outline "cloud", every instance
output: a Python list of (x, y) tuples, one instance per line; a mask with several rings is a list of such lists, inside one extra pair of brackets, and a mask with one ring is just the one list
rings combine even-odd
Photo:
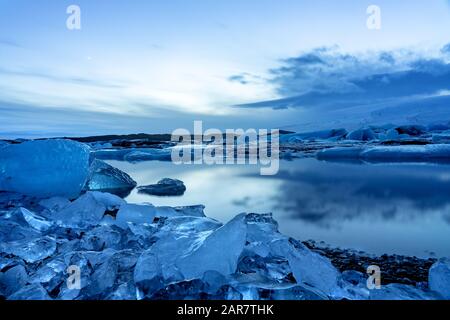
[(450, 43), (433, 55), (426, 55), (408, 50), (387, 51), (363, 53), (358, 55), (342, 52), (336, 47), (318, 48), (294, 57), (282, 60), (281, 66), (270, 71), (272, 76), (268, 81), (276, 88), (279, 98), (238, 105), (239, 108), (270, 108), (275, 110), (290, 109), (298, 109), (301, 113), (303, 123), (307, 122), (321, 128), (328, 128), (338, 126), (346, 126), (353, 127), (390, 121), (397, 123), (409, 122), (412, 118), (416, 122), (446, 120), (450, 120), (450, 111), (448, 107), (450, 84), (450, 58), (446, 53), (450, 53)]
[(0, 46), (12, 47), (17, 48), (23, 48), (23, 46), (17, 42), (9, 39), (0, 38)]
[(47, 80), (59, 83), (67, 83), (81, 85), (99, 87), (105, 88), (118, 89), (124, 88), (127, 86), (122, 83), (115, 83), (107, 81), (95, 79), (86, 78), (77, 76), (58, 75), (48, 71), (24, 70), (16, 70), (8, 69), (0, 67), (0, 74), (11, 76), (25, 77), (38, 78)]
[[(401, 99), (434, 94), (441, 91), (450, 89), (450, 65), (445, 61), (444, 57), (434, 58), (421, 57), (413, 52), (404, 51), (396, 52), (381, 52), (357, 56), (340, 52), (333, 48), (320, 48), (293, 58), (285, 59), (282, 66), (271, 71), (272, 77), (271, 81), (277, 88), (280, 99), (243, 105), (241, 107), (252, 108), (271, 107), (275, 109), (294, 108), (332, 108), (349, 107), (390, 101), (394, 99)], [(448, 45), (442, 50), (447, 50)]]

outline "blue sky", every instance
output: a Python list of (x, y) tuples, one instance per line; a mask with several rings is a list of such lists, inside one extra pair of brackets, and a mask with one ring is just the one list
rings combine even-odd
[[(307, 1), (297, 0), (145, 0), (118, 1), (114, 0), (0, 0), (0, 136), (40, 136), (143, 132), (169, 132), (178, 127), (192, 127), (192, 120), (204, 120), (206, 126), (224, 128), (245, 127), (259, 127), (303, 130), (348, 124), (335, 121), (342, 109), (357, 108), (350, 124), (358, 125), (367, 119), (367, 112), (377, 107), (405, 110), (404, 103), (417, 103), (417, 97), (434, 103), (445, 100), (450, 71), (449, 65), (450, 52), (442, 49), (450, 40), (450, 5), (446, 0)], [(382, 13), (382, 30), (368, 30), (366, 26), (366, 8), (372, 4), (379, 5)], [(80, 5), (82, 30), (71, 31), (66, 28), (66, 8), (72, 4)], [(360, 105), (371, 105), (362, 110)]]

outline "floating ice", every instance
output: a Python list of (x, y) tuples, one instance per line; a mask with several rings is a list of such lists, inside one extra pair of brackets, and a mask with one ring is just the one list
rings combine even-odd
[(136, 182), (127, 174), (118, 169), (117, 169), (102, 161), (97, 159), (92, 162), (90, 169), (89, 179), (86, 186), (88, 190), (95, 191), (102, 191), (106, 192), (117, 193), (120, 195), (129, 193), (136, 185)]
[(375, 133), (369, 128), (365, 128), (367, 129), (360, 129), (353, 131), (348, 134), (346, 138), (349, 140), (365, 141), (369, 141), (377, 139)]
[(138, 151), (134, 151), (130, 152), (124, 156), (124, 160), (130, 162), (135, 162), (155, 160), (164, 161), (170, 161), (171, 159), (172, 151), (169, 149), (141, 149)]
[(346, 136), (348, 132), (344, 129), (333, 129), (331, 130), (326, 130), (313, 132), (303, 133), (298, 133), (288, 134), (280, 136), (280, 143), (303, 141), (304, 140), (321, 140), (334, 139), (334, 140), (342, 138)]
[(178, 196), (183, 195), (186, 190), (186, 188), (183, 182), (179, 180), (166, 178), (161, 180), (157, 184), (151, 185), (138, 187), (139, 193), (144, 193), (149, 195), (164, 196)]
[(75, 197), (79, 195), (87, 180), (89, 167), (89, 150), (87, 146), (70, 140), (42, 140), (9, 145), (3, 148), (0, 154), (0, 190), (13, 191), (32, 196), (43, 197), (60, 196)]

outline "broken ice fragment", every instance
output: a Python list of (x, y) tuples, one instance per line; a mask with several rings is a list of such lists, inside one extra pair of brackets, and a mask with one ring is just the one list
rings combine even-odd
[(150, 205), (123, 204), (117, 214), (116, 219), (116, 224), (126, 229), (128, 222), (139, 224), (143, 224), (145, 223), (150, 224), (152, 223), (156, 213), (155, 206)]
[(47, 236), (46, 237), (35, 239), (25, 239), (11, 242), (7, 243), (0, 243), (0, 251), (8, 254), (12, 254), (21, 258), (29, 263), (33, 263), (46, 258), (52, 255), (56, 250), (56, 242), (54, 238)]
[(38, 216), (32, 212), (24, 208), (19, 208), (19, 211), (22, 213), (23, 217), (30, 226), (35, 229), (41, 231), (46, 231), (52, 226), (52, 222), (48, 221), (42, 217)]
[(98, 191), (109, 192), (122, 196), (126, 196), (137, 185), (135, 181), (127, 174), (118, 169), (113, 167), (106, 163), (100, 160), (96, 159), (92, 163), (90, 169), (89, 179), (86, 186), (88, 190), (94, 191)]
[(0, 273), (0, 295), (2, 294), (7, 297), (20, 289), (27, 284), (28, 280), (28, 275), (23, 265), (17, 265), (6, 271), (7, 272)]
[(119, 208), (125, 201), (118, 197), (110, 194), (97, 192), (88, 192), (80, 197), (62, 210), (53, 214), (53, 219), (60, 225), (65, 227), (80, 228), (92, 225), (96, 225), (99, 224), (107, 210), (111, 211)]
[(45, 289), (39, 284), (32, 284), (24, 287), (9, 297), (8, 300), (52, 300)]

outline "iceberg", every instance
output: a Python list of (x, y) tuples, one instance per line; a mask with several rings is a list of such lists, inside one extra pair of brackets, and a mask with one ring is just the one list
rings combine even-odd
[(347, 130), (343, 129), (333, 129), (331, 130), (326, 130), (313, 132), (301, 133), (286, 134), (280, 136), (280, 143), (292, 143), (304, 141), (319, 140), (326, 140), (331, 139), (335, 140), (343, 138), (348, 134)]
[(179, 180), (166, 178), (161, 180), (157, 184), (151, 185), (138, 187), (138, 191), (145, 194), (159, 196), (179, 196), (183, 195), (186, 190), (186, 188), (183, 182)]
[(350, 132), (346, 137), (347, 140), (368, 141), (371, 141), (377, 139), (377, 138), (374, 132), (369, 128), (365, 128), (367, 129), (360, 129)]
[(148, 161), (154, 160), (165, 161), (171, 161), (172, 151), (169, 149), (141, 149), (138, 151), (132, 151), (127, 154), (124, 156), (124, 160), (130, 162), (135, 163), (133, 162)]
[(0, 190), (16, 192), (31, 196), (46, 198), (54, 196), (77, 197), (81, 192), (85, 184), (88, 177), (90, 153), (88, 147), (80, 143), (68, 140), (41, 140), (39, 141), (30, 141), (19, 144), (13, 144), (3, 147), (0, 156)]

